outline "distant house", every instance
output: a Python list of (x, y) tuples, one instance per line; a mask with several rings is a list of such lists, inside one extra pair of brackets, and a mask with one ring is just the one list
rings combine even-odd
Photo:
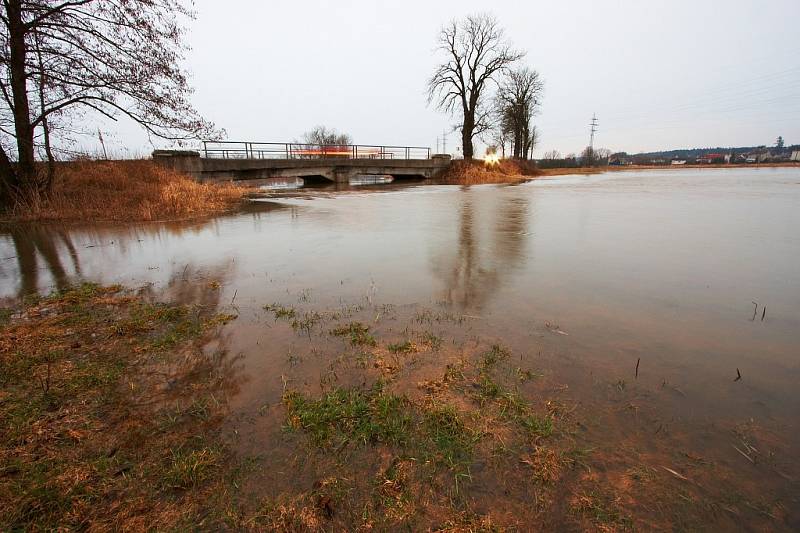
[(702, 164), (720, 164), (726, 162), (726, 155), (719, 153), (711, 153), (700, 156), (697, 160), (697, 163)]
[(792, 151), (790, 158), (791, 162), (792, 161), (800, 162), (800, 150), (794, 150), (796, 151)]
[(671, 161), (671, 165), (684, 165), (688, 162), (684, 159), (674, 159)]
[(633, 164), (632, 160), (628, 157), (628, 154), (624, 152), (615, 153), (609, 156), (609, 160), (608, 164), (612, 166), (622, 166), (629, 165)]

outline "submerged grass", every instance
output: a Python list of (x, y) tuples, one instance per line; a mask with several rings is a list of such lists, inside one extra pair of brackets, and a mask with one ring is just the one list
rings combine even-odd
[(597, 490), (591, 490), (576, 494), (572, 503), (572, 509), (574, 513), (588, 520), (594, 528), (605, 531), (628, 531), (633, 529), (633, 521), (621, 509), (618, 501), (608, 493)]
[(385, 392), (382, 387), (376, 386), (369, 390), (337, 388), (318, 399), (310, 399), (298, 392), (286, 392), (283, 400), (288, 410), (288, 423), (291, 428), (298, 429), (308, 433), (314, 443), (319, 446), (324, 446), (333, 441), (350, 441), (365, 444), (381, 443), (395, 445), (402, 445), (408, 442), (411, 426), (408, 401), (404, 398)]
[[(477, 375), (472, 396), (482, 407), (492, 406), (496, 409), (500, 419), (512, 422), (520, 429), (532, 437), (541, 438), (550, 436), (553, 431), (553, 421), (551, 416), (541, 416), (535, 413), (529, 402), (525, 400), (517, 390), (508, 389), (497, 382), (493, 376), (493, 372), (498, 364), (510, 358), (510, 352), (501, 346), (496, 344), (482, 354), (480, 358)], [(516, 368), (515, 373), (519, 376), (521, 371)]]
[[(31, 299), (0, 327), (0, 509), (0, 531), (31, 530), (68, 530), (143, 529), (143, 523), (154, 529), (172, 529), (200, 507), (201, 495), (218, 476), (215, 470), (227, 460), (210, 424), (214, 407), (199, 398), (224, 383), (192, 343), (205, 332), (232, 317), (199, 312), (185, 306), (149, 303), (118, 288), (86, 284), (48, 296)], [(182, 392), (187, 396), (176, 406), (156, 394), (163, 382), (152, 377), (159, 375), (162, 380), (177, 382), (190, 375), (195, 377)], [(181, 371), (171, 366), (172, 354), (181, 354)]]
[(416, 351), (416, 347), (412, 342), (407, 340), (407, 341), (396, 343), (392, 343), (387, 345), (387, 350), (393, 353), (398, 354), (407, 354), (412, 353)]
[(296, 318), (296, 310), (291, 307), (287, 307), (281, 304), (276, 303), (274, 304), (269, 304), (264, 306), (264, 309), (268, 311), (273, 313), (276, 320), (284, 319), (288, 320), (292, 320)]
[(352, 322), (335, 328), (330, 331), (331, 335), (339, 337), (347, 337), (352, 346), (368, 346), (373, 347), (377, 345), (377, 342), (374, 337), (370, 332), (370, 328), (360, 322)]
[(417, 405), (404, 396), (388, 393), (380, 383), (370, 389), (364, 390), (357, 388), (337, 388), (316, 399), (312, 399), (295, 390), (284, 394), (288, 427), (306, 433), (314, 445), (325, 448), (333, 447), (338, 448), (348, 443), (364, 445), (387, 445), (401, 449), (405, 455), (424, 459), (429, 462), (459, 472), (466, 469), (471, 462), (474, 446), (481, 436), (464, 422), (463, 415), (450, 405)]

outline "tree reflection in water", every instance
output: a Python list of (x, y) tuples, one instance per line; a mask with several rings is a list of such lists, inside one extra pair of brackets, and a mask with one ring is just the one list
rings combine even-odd
[[(47, 270), (56, 288), (62, 290), (68, 286), (71, 276), (80, 276), (80, 264), (77, 251), (68, 233), (64, 229), (45, 226), (15, 226), (10, 229), (9, 234), (15, 250), (19, 273), (20, 284), (18, 293), (20, 297), (37, 292), (40, 288), (40, 270)], [(62, 262), (62, 255), (68, 256), (71, 262), (72, 273), (69, 273)], [(40, 267), (40, 258), (44, 267)], [(61, 251), (62, 246), (66, 254)]]
[[(454, 254), (443, 253), (434, 257), (432, 269), (435, 276), (444, 281), (443, 302), (463, 309), (472, 308), (478, 309), (485, 305), (491, 297), (511, 274), (523, 265), (526, 258), (527, 228), (529, 215), (528, 208), (529, 201), (526, 197), (502, 195), (499, 204), (492, 207), (489, 215), (492, 220), (484, 221), (478, 216), (481, 198), (486, 198), (465, 187), (459, 215), (457, 248)], [(481, 240), (491, 240), (486, 247), (481, 245)]]

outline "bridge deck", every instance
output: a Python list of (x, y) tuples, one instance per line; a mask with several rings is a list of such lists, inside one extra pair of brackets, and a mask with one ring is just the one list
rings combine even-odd
[[(347, 182), (352, 177), (359, 175), (379, 175), (429, 177), (450, 165), (450, 156), (436, 155), (430, 157), (430, 149), (406, 147), (372, 147), (350, 145), (347, 150), (332, 151), (332, 145), (326, 145), (325, 153), (313, 154), (314, 148), (301, 148), (290, 142), (287, 149), (283, 153), (286, 157), (265, 157), (269, 152), (256, 149), (255, 145), (264, 143), (248, 143), (254, 146), (234, 151), (226, 149), (220, 152), (206, 146), (202, 152), (158, 150), (153, 153), (154, 160), (163, 165), (191, 175), (199, 180), (250, 180), (286, 177), (315, 177), (337, 182)], [(410, 150), (424, 150), (425, 157), (395, 157), (395, 155), (418, 155), (423, 153)]]

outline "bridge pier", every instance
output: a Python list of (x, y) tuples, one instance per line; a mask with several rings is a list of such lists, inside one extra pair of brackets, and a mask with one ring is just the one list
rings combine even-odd
[(153, 160), (161, 165), (189, 175), (199, 181), (237, 181), (276, 178), (288, 178), (319, 177), (337, 183), (348, 183), (351, 177), (359, 175), (374, 175), (411, 176), (430, 178), (450, 165), (450, 155), (435, 155), (429, 159), (357, 159), (335, 158), (281, 159), (261, 159), (200, 157), (200, 152), (172, 150), (157, 150), (153, 152)]

